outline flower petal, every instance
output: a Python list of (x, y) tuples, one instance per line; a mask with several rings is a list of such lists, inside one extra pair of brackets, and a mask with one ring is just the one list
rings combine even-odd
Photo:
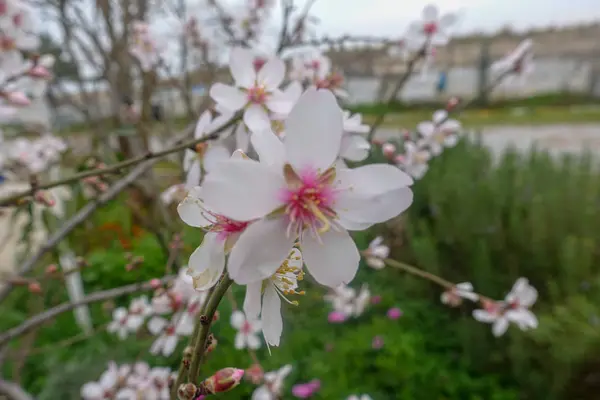
[(265, 279), (273, 275), (289, 254), (296, 237), (286, 235), (286, 224), (283, 218), (275, 218), (273, 219), (262, 219), (251, 224), (239, 237), (230, 254), (227, 267), (230, 275), (237, 284), (247, 284)]
[(243, 312), (239, 311), (240, 310), (236, 310), (234, 311), (233, 311), (230, 317), (230, 324), (231, 324), (233, 328), (240, 330), (246, 321), (246, 318)]
[(337, 171), (336, 178), (336, 189), (345, 189), (356, 195), (368, 197), (380, 195), (397, 189), (409, 186), (413, 184), (412, 178), (397, 168), (387, 164), (372, 164), (353, 169), (342, 169)]
[(269, 283), (265, 289), (262, 312), (263, 332), (266, 342), (273, 346), (279, 346), (281, 336), (283, 328), (283, 322), (281, 314), (281, 300), (275, 289), (273, 284)]
[(202, 177), (202, 170), (200, 162), (197, 158), (193, 160), (186, 174), (186, 179), (185, 188), (192, 188), (198, 186)]
[(178, 336), (174, 335), (167, 335), (164, 340), (163, 345), (162, 354), (165, 356), (170, 356), (174, 351), (177, 345), (178, 341)]
[(204, 238), (201, 244), (191, 255), (189, 259), (188, 269), (188, 273), (193, 279), (193, 285), (196, 290), (201, 291), (209, 289), (215, 285), (219, 279), (225, 268), (225, 258), (224, 243), (218, 238), (218, 234), (214, 233), (207, 233)]
[(212, 117), (210, 111), (205, 111), (200, 117), (197, 122), (194, 134), (194, 138), (198, 139), (202, 137), (207, 133), (207, 129), (210, 125), (212, 120)]
[(361, 161), (367, 158), (369, 154), (370, 146), (369, 142), (364, 138), (360, 136), (356, 135), (344, 135), (342, 139), (340, 151), (340, 156), (345, 159), (352, 161)]
[(254, 67), (254, 55), (252, 51), (239, 47), (235, 47), (231, 52), (229, 65), (231, 74), (234, 79), (237, 86), (244, 88), (250, 88), (255, 84), (256, 74)]
[(229, 111), (235, 111), (239, 110), (245, 106), (248, 102), (247, 95), (240, 90), (234, 87), (220, 83), (214, 83), (210, 90), (210, 95), (214, 101)]
[(250, 140), (249, 139), (249, 133), (245, 127), (243, 123), (239, 123), (235, 129), (235, 134), (236, 150), (240, 150), (243, 152), (247, 152)]
[(213, 170), (218, 163), (229, 159), (231, 155), (230, 151), (224, 146), (220, 145), (214, 145), (209, 147), (204, 155), (203, 160), (203, 165), (206, 172)]
[(257, 319), (261, 311), (262, 284), (262, 281), (258, 281), (253, 283), (248, 284), (246, 288), (246, 292), (244, 301), (243, 306), (244, 313), (251, 319)]
[(285, 121), (286, 140), (285, 138), (286, 157), (296, 171), (300, 171), (307, 167), (325, 170), (333, 164), (339, 153), (343, 128), (343, 114), (333, 94), (327, 90), (308, 89), (300, 98)]
[(432, 4), (428, 4), (430, 5), (425, 6), (422, 12), (422, 14), (423, 22), (426, 23), (437, 22), (438, 16), (439, 16), (439, 12), (438, 7)]
[(474, 310), (472, 314), (474, 318), (475, 319), (480, 322), (489, 323), (494, 322), (497, 318), (497, 316), (488, 312), (484, 310), (478, 309), (479, 310)]
[(245, 110), (243, 118), (244, 122), (250, 131), (254, 131), (267, 129), (271, 126), (269, 117), (263, 106), (256, 104), (252, 104)]
[(324, 285), (334, 288), (342, 284), (348, 284), (354, 277), (357, 271), (360, 260), (360, 256), (357, 247), (347, 231), (338, 231), (330, 230), (320, 235), (322, 244), (315, 238), (308, 234), (302, 237), (301, 242), (301, 249), (307, 269), (318, 282)]
[(248, 160), (231, 159), (225, 162), (220, 163), (218, 167), (207, 176), (202, 192), (207, 208), (237, 221), (247, 221), (263, 217), (279, 207), (281, 203), (279, 197), (281, 188), (285, 186), (283, 175), (268, 165)]
[(284, 80), (285, 76), (285, 64), (280, 58), (275, 57), (268, 60), (261, 68), (258, 73), (257, 79), (258, 83), (263, 85), (267, 91), (272, 91), (278, 88)]
[(256, 131), (251, 136), (251, 142), (259, 157), (261, 163), (265, 163), (274, 167), (275, 168), (282, 170), (285, 163), (285, 150), (284, 145), (278, 137), (270, 130), (265, 130), (263, 131)]
[(507, 318), (501, 317), (495, 321), (493, 325), (492, 330), (493, 335), (497, 337), (501, 336), (505, 333), (508, 328), (509, 324), (509, 322)]
[(275, 90), (267, 99), (266, 105), (269, 110), (275, 113), (283, 115), (287, 115), (291, 110), (294, 105), (295, 101), (289, 95), (278, 90)]
[(201, 188), (197, 186), (190, 190), (185, 199), (178, 205), (177, 210), (180, 217), (185, 223), (193, 227), (206, 227), (212, 224), (205, 216), (206, 211), (203, 204), (200, 193), (201, 193)]

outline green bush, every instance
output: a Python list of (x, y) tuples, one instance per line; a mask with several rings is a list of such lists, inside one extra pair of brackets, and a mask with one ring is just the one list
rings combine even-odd
[[(494, 400), (539, 399), (595, 399), (598, 392), (591, 377), (598, 373), (600, 296), (598, 268), (600, 176), (591, 157), (554, 159), (536, 150), (524, 156), (510, 150), (498, 161), (476, 144), (461, 143), (434, 161), (426, 177), (415, 184), (415, 201), (406, 215), (385, 225), (354, 235), (359, 247), (364, 248), (375, 235), (382, 233), (393, 246), (392, 256), (457, 282), (471, 281), (479, 292), (501, 299), (517, 277), (526, 275), (541, 294), (534, 309), (541, 323), (536, 331), (522, 332), (512, 327), (503, 338), (492, 338), (489, 326), (473, 321), (468, 306), (449, 310), (439, 303), (440, 288), (391, 268), (378, 271), (362, 266), (354, 286), (367, 282), (372, 292), (383, 297), (381, 303), (370, 308), (364, 316), (338, 326), (327, 323), (328, 308), (322, 300), (323, 290), (308, 280), (302, 287), (307, 291), (298, 307), (286, 306), (282, 347), (258, 352), (267, 371), (291, 362), (295, 369), (287, 380), (287, 400), (291, 384), (319, 378), (323, 387), (315, 399), (343, 399), (353, 393), (370, 393), (375, 400), (403, 399)], [(109, 360), (132, 362), (142, 353), (144, 358), (153, 339), (143, 335), (123, 342), (102, 332), (89, 339), (30, 357), (21, 372), (24, 385), (42, 399), (76, 399), (82, 383), (98, 378)], [(132, 253), (146, 257), (144, 268), (129, 277), (123, 270), (124, 251), (115, 244), (106, 251), (96, 249), (87, 258), (92, 265), (84, 274), (87, 289), (93, 290), (153, 277), (164, 269), (165, 256), (154, 238), (147, 235), (134, 242)], [(251, 361), (247, 353), (233, 349), (234, 330), (229, 326), (230, 305), (226, 301), (220, 308), (222, 318), (213, 328), (219, 344), (202, 370), (208, 372), (227, 366), (248, 367)], [(71, 314), (65, 314), (54, 323), (41, 328), (35, 346), (46, 346), (78, 333)], [(26, 316), (15, 307), (3, 311), (2, 328), (15, 325)], [(201, 232), (185, 228), (186, 255), (200, 242)], [(217, 398), (248, 398), (254, 386), (246, 384)], [(399, 305), (405, 314), (396, 322), (385, 318), (387, 308)], [(152, 364), (177, 367), (179, 357), (176, 353), (169, 359), (151, 358)], [(108, 314), (98, 305), (92, 308), (100, 324), (109, 319)], [(385, 343), (381, 350), (371, 349), (373, 337), (381, 336)], [(238, 287), (234, 293), (240, 305), (244, 294)]]

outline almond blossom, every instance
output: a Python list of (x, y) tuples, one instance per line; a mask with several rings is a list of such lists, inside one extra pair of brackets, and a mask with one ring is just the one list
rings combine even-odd
[(286, 365), (276, 371), (268, 372), (264, 374), (264, 384), (255, 390), (252, 395), (251, 400), (277, 400), (281, 398), (281, 394), (283, 387), (283, 380), (292, 372), (292, 365)]
[(427, 146), (430, 150), (432, 155), (436, 156), (441, 154), (445, 147), (454, 147), (458, 142), (458, 133), (461, 128), (460, 122), (448, 118), (448, 113), (444, 110), (438, 110), (433, 115), (432, 121), (422, 122), (418, 124), (417, 128), (418, 132), (422, 135)]
[(457, 18), (455, 14), (450, 13), (440, 16), (439, 9), (434, 5), (430, 4), (425, 6), (422, 12), (422, 20), (411, 23), (406, 34), (405, 42), (408, 47), (414, 50), (422, 49), (427, 43), (431, 46), (443, 46), (447, 44), (449, 40), (449, 28), (456, 23)]
[(390, 250), (389, 246), (383, 244), (383, 237), (379, 236), (371, 241), (367, 249), (363, 252), (367, 265), (375, 269), (381, 269), (385, 267), (385, 262), (382, 260), (389, 256)]
[(5, 0), (0, 13), (0, 29), (2, 32), (0, 43), (0, 57), (11, 51), (16, 49), (25, 50), (33, 50), (39, 46), (39, 38), (36, 33), (35, 25), (35, 21), (33, 17), (33, 9), (24, 2), (19, 0)]
[(311, 89), (303, 94), (286, 120), (286, 135), (284, 144), (270, 131), (254, 132), (251, 139), (261, 161), (231, 159), (223, 163), (207, 177), (203, 187), (203, 199), (209, 209), (236, 221), (254, 221), (242, 233), (231, 252), (228, 264), (229, 275), (239, 284), (246, 284), (266, 279), (275, 273), (297, 240), (308, 270), (319, 283), (332, 287), (351, 281), (357, 270), (360, 258), (357, 248), (346, 229), (361, 230), (394, 217), (406, 209), (412, 201), (411, 177), (391, 165), (370, 165), (354, 169), (336, 169), (335, 162), (338, 157), (343, 129), (343, 115), (333, 95), (329, 91)]
[(234, 345), (237, 350), (246, 348), (253, 349), (257, 349), (261, 347), (261, 342), (258, 335), (261, 330), (261, 324), (260, 320), (244, 315), (244, 313), (236, 309), (231, 315), (230, 320), (231, 325), (238, 331), (235, 337)]
[(235, 87), (216, 82), (210, 89), (210, 95), (219, 106), (232, 112), (244, 109), (243, 121), (251, 131), (270, 127), (269, 112), (288, 113), (293, 104), (279, 88), (285, 77), (285, 63), (277, 57), (270, 58), (256, 73), (254, 66), (254, 56), (251, 50), (240, 48), (234, 48), (231, 53), (229, 67), (235, 82)]
[[(324, 296), (324, 299), (331, 304), (336, 314), (345, 317), (343, 320), (353, 317), (355, 318), (361, 316), (364, 312), (371, 299), (371, 294), (366, 283), (358, 293), (352, 288), (347, 286), (341, 285), (328, 294)], [(342, 320), (338, 320), (337, 322), (342, 322)]]
[(370, 144), (364, 136), (370, 130), (369, 126), (362, 123), (362, 116), (358, 114), (351, 115), (349, 111), (344, 111), (344, 118), (343, 122), (344, 132), (340, 148), (340, 157), (345, 160), (358, 162), (364, 160), (369, 156)]
[(508, 328), (510, 322), (514, 323), (523, 331), (538, 327), (538, 321), (535, 315), (528, 309), (534, 304), (537, 299), (537, 290), (531, 286), (526, 278), (519, 278), (514, 284), (512, 289), (506, 296), (504, 301), (495, 302), (486, 300), (482, 302), (485, 309), (473, 310), (473, 317), (480, 322), (489, 323), (493, 324), (492, 329), (492, 333), (497, 337), (503, 335)]
[(450, 306), (455, 307), (459, 306), (462, 302), (462, 298), (475, 302), (479, 300), (479, 295), (473, 292), (473, 285), (469, 282), (457, 283), (452, 289), (443, 292), (440, 299), (442, 303)]
[(428, 161), (430, 160), (431, 156), (430, 152), (424, 149), (420, 146), (422, 142), (418, 144), (407, 140), (404, 144), (405, 150), (404, 154), (396, 156), (395, 161), (397, 166), (415, 179), (421, 179), (425, 174), (429, 168)]
[(283, 327), (283, 322), (281, 314), (281, 299), (291, 304), (297, 305), (298, 301), (291, 301), (285, 296), (296, 295), (304, 295), (303, 291), (298, 292), (298, 281), (302, 280), (304, 274), (302, 270), (302, 255), (298, 249), (292, 249), (288, 257), (274, 274), (270, 278), (265, 280), (248, 284), (243, 308), (248, 317), (256, 319), (261, 318), (263, 332), (266, 342), (270, 345), (275, 346), (279, 345)]
[(523, 78), (531, 73), (534, 69), (533, 60), (533, 43), (531, 39), (525, 39), (518, 45), (516, 49), (503, 58), (493, 63), (491, 67), (492, 72), (499, 77), (507, 75), (507, 76), (505, 81), (510, 81), (510, 78)]

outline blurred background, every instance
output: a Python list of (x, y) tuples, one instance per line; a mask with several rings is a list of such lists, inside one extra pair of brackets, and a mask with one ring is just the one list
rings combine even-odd
[[(502, 338), (493, 338), (488, 326), (474, 321), (468, 308), (451, 309), (441, 304), (439, 288), (392, 269), (375, 270), (363, 264), (353, 286), (367, 283), (372, 295), (382, 297), (359, 318), (337, 326), (326, 321), (330, 308), (323, 300), (323, 289), (309, 282), (299, 307), (285, 305), (282, 347), (258, 352), (266, 371), (291, 363), (295, 367), (286, 385), (318, 378), (322, 386), (314, 399), (342, 399), (353, 393), (368, 393), (376, 400), (600, 400), (600, 176), (597, 159), (600, 148), (600, 3), (596, 0), (437, 0), (440, 10), (459, 13), (449, 44), (437, 49), (427, 67), (413, 75), (393, 102), (381, 103), (406, 67), (402, 35), (429, 1), (365, 0), (317, 0), (311, 12), (311, 35), (345, 78), (348, 109), (362, 113), (366, 124), (386, 113), (378, 139), (393, 139), (410, 130), (454, 97), (476, 101), (459, 115), (465, 134), (459, 145), (433, 160), (426, 176), (414, 185), (415, 201), (403, 217), (354, 236), (361, 250), (380, 234), (392, 248), (391, 256), (456, 282), (471, 281), (480, 292), (500, 299), (519, 276), (526, 276), (541, 294), (534, 308), (541, 327), (525, 333), (513, 328)], [(172, 131), (192, 123), (212, 82), (228, 79), (227, 52), (215, 27), (214, 11), (204, 3), (181, 1), (73, 1), (31, 0), (44, 30), (41, 53), (53, 53), (57, 60), (47, 95), (17, 114), (6, 132), (43, 127), (66, 139), (77, 163), (91, 154), (102, 157), (96, 146), (100, 141), (120, 151), (115, 159), (140, 154), (132, 126), (122, 115), (124, 105), (140, 104), (145, 84), (126, 56), (127, 37), (119, 29), (132, 21), (126, 8), (147, 7), (147, 18), (169, 42), (169, 61), (159, 74), (151, 101), (153, 112), (149, 149), (160, 149)], [(104, 322), (92, 328), (68, 312), (12, 345), (3, 369), (41, 400), (78, 399), (81, 384), (98, 378), (110, 359), (123, 363), (142, 358), (156, 365), (178, 366), (180, 352), (168, 359), (143, 356), (153, 339), (142, 334), (122, 342), (103, 331)], [(136, 191), (126, 192), (90, 217), (68, 237), (69, 247), (88, 264), (81, 272), (81, 290), (87, 293), (162, 275), (168, 254), (155, 226), (163, 224)], [(0, 330), (15, 326), (44, 306), (69, 299), (61, 282), (47, 284), (41, 297), (17, 289), (0, 306)], [(490, 92), (489, 67), (528, 38), (534, 42), (534, 71), (525, 78), (507, 82)], [(230, 304), (219, 309), (226, 318), (215, 326), (220, 348), (208, 361), (207, 371), (233, 365), (245, 368), (251, 364), (247, 354), (232, 348), (234, 331), (227, 322)], [(0, 263), (8, 274), (19, 264), (14, 259), (22, 239), (16, 227), (28, 224), (8, 212), (2, 215)], [(177, 39), (181, 21), (195, 15), (212, 43), (205, 59), (194, 59), (189, 46)], [(173, 203), (167, 210), (170, 230), (183, 233), (182, 265), (201, 240), (199, 231), (180, 224)], [(181, 179), (176, 157), (156, 165), (160, 192)], [(123, 299), (89, 307), (94, 320), (109, 322), (111, 309), (129, 302)], [(249, 399), (253, 386), (244, 384), (232, 392), (214, 398)], [(127, 273), (123, 267), (132, 256), (144, 256), (143, 266)], [(280, 14), (276, 6), (266, 35), (275, 37)], [(385, 316), (390, 307), (400, 307), (403, 316), (393, 320)], [(86, 203), (78, 192), (69, 206), (74, 211)], [(43, 259), (46, 265), (57, 259), (57, 252)], [(234, 293), (240, 305), (244, 293)], [(288, 389), (282, 399), (293, 398)]]

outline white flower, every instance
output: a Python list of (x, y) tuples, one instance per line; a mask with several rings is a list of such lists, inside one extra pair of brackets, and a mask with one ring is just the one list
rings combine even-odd
[(281, 298), (291, 304), (298, 304), (298, 301), (291, 301), (287, 299), (286, 295), (303, 294), (305, 292), (297, 292), (298, 281), (303, 279), (302, 263), (302, 255), (298, 249), (293, 249), (288, 257), (274, 274), (269, 279), (248, 284), (243, 307), (246, 314), (249, 318), (258, 319), (260, 314), (263, 333), (268, 344), (274, 346), (279, 346), (281, 336), (283, 328), (283, 322), (281, 314)]
[(147, 317), (152, 314), (152, 308), (150, 305), (146, 296), (142, 296), (135, 299), (131, 302), (129, 306), (128, 317), (128, 326), (130, 326), (133, 331), (137, 331), (141, 326), (144, 322)]
[(415, 179), (421, 179), (427, 171), (429, 167), (428, 162), (431, 156), (429, 152), (423, 149), (416, 143), (408, 141), (404, 143), (405, 153), (404, 155), (397, 156), (395, 160), (399, 168), (400, 168)]
[(197, 187), (189, 191), (188, 196), (179, 205), (177, 209), (180, 217), (186, 224), (206, 230), (202, 243), (190, 256), (187, 273), (192, 277), (194, 289), (201, 291), (209, 289), (216, 284), (225, 268), (225, 256), (230, 250), (241, 234), (247, 227), (249, 223), (236, 221), (210, 211), (206, 208), (202, 199), (202, 187)]
[(370, 395), (364, 394), (359, 396), (357, 395), (353, 395), (349, 396), (346, 400), (371, 400), (373, 399), (369, 396)]
[(331, 60), (321, 52), (313, 51), (296, 55), (292, 60), (289, 76), (291, 80), (315, 82), (316, 80), (323, 79), (331, 73)]
[(511, 77), (523, 78), (531, 73), (534, 69), (533, 62), (533, 42), (529, 39), (525, 39), (508, 55), (492, 64), (491, 69), (495, 74), (497, 76), (509, 75)]
[(473, 285), (469, 282), (463, 282), (455, 285), (452, 289), (445, 291), (441, 294), (441, 302), (448, 305), (453, 306), (457, 306), (461, 304), (463, 297), (474, 302), (479, 301), (479, 296), (473, 292)]
[(454, 147), (458, 142), (458, 133), (461, 127), (460, 123), (458, 121), (448, 118), (448, 113), (444, 110), (438, 110), (433, 115), (432, 121), (422, 122), (418, 124), (417, 129), (420, 134), (424, 137), (426, 143), (431, 151), (432, 155), (436, 156), (442, 153), (444, 147)]
[(354, 301), (356, 297), (356, 291), (352, 288), (345, 285), (340, 285), (324, 296), (325, 301), (329, 302), (332, 306), (335, 312), (341, 313), (347, 317), (348, 316), (352, 315), (354, 308)]
[(375, 269), (381, 269), (385, 267), (385, 264), (383, 260), (389, 256), (390, 250), (388, 246), (383, 244), (383, 237), (379, 236), (372, 240), (365, 252), (365, 260), (367, 265)]
[(283, 144), (271, 131), (255, 132), (250, 139), (260, 157), (261, 163), (250, 160), (230, 160), (220, 163), (218, 168), (207, 177), (202, 192), (207, 208), (236, 221), (254, 221), (243, 231), (231, 252), (228, 264), (229, 275), (240, 285), (266, 279), (274, 274), (298, 239), (307, 268), (319, 283), (332, 287), (353, 279), (360, 259), (357, 248), (346, 229), (362, 230), (396, 216), (412, 203), (411, 178), (395, 167), (388, 165), (370, 165), (354, 169), (336, 169), (334, 163), (338, 157), (343, 131), (343, 118), (334, 96), (326, 90), (308, 90), (302, 96), (286, 120), (286, 136)]
[[(176, 327), (171, 324), (166, 324), (162, 330), (162, 333), (158, 337), (153, 343), (150, 348), (150, 353), (154, 355), (162, 355), (166, 357), (170, 356), (173, 352), (177, 345), (179, 340), (180, 332), (178, 332)], [(154, 318), (150, 321), (156, 324), (151, 327), (150, 322), (148, 326), (152, 333), (156, 332), (159, 325), (159, 318)], [(173, 319), (177, 319), (175, 315)]]
[(427, 43), (431, 46), (443, 46), (447, 44), (449, 40), (449, 36), (448, 31), (451, 26), (455, 24), (457, 18), (455, 14), (446, 14), (440, 17), (438, 8), (431, 4), (424, 7), (422, 14), (422, 20), (411, 23), (406, 34), (405, 42), (408, 47), (414, 50), (423, 48)]
[[(199, 185), (202, 178), (202, 169), (207, 173), (219, 162), (230, 157), (231, 153), (221, 142), (204, 142), (197, 145), (196, 152), (188, 149), (185, 151), (183, 165), (186, 172), (186, 187), (188, 190)], [(222, 122), (218, 117), (213, 123), (210, 111), (205, 111), (200, 117), (196, 125), (194, 136), (195, 139), (199, 139), (210, 133), (215, 124), (219, 124)]]
[(343, 123), (344, 131), (340, 148), (340, 157), (350, 161), (362, 161), (368, 157), (370, 148), (370, 143), (362, 136), (370, 131), (369, 126), (362, 123), (362, 118), (360, 114), (351, 115), (349, 111), (344, 111), (344, 118)]
[(243, 312), (236, 310), (231, 315), (230, 322), (233, 327), (238, 331), (235, 337), (235, 349), (245, 349), (243, 348), (256, 349), (260, 348), (261, 344), (258, 334), (261, 330), (261, 321), (254, 319), (247, 319)]
[(362, 286), (360, 291), (358, 295), (354, 300), (353, 305), (352, 316), (357, 317), (361, 316), (364, 312), (367, 306), (370, 302), (371, 294), (366, 284)]
[(24, 2), (16, 0), (8, 0), (3, 2), (3, 7), (0, 13), (0, 29), (2, 32), (2, 39), (0, 47), (0, 57), (4, 57), (7, 53), (17, 49), (22, 50), (34, 50), (39, 44), (39, 38), (36, 33), (35, 24), (33, 17), (33, 9)]
[(522, 330), (526, 330), (538, 327), (538, 321), (535, 315), (528, 309), (534, 304), (537, 299), (537, 290), (531, 286), (526, 278), (519, 278), (515, 283), (510, 293), (508, 293), (503, 302), (484, 302), (484, 309), (474, 310), (473, 315), (475, 319), (481, 322), (493, 324), (492, 331), (495, 337), (503, 335), (506, 331), (510, 322), (514, 323)]
[(139, 316), (135, 314), (130, 314), (127, 309), (123, 307), (119, 307), (114, 310), (112, 315), (113, 319), (107, 327), (107, 331), (115, 334), (122, 340), (126, 339), (129, 333), (132, 333), (137, 331), (143, 322), (143, 317), (140, 322)]
[(279, 59), (275, 57), (268, 60), (257, 73), (254, 68), (254, 56), (251, 51), (241, 48), (234, 48), (231, 54), (230, 63), (230, 70), (235, 82), (235, 87), (219, 83), (213, 85), (210, 90), (211, 97), (222, 107), (232, 112), (244, 109), (243, 120), (251, 131), (268, 128), (270, 125), (269, 112), (288, 113), (293, 104), (279, 88), (285, 76), (285, 64)]
[(255, 390), (252, 395), (251, 400), (277, 400), (281, 398), (281, 394), (283, 387), (283, 381), (289, 374), (292, 370), (292, 365), (286, 365), (278, 370), (265, 373), (264, 378), (264, 384)]
[(98, 382), (89, 382), (83, 385), (81, 389), (81, 395), (84, 400), (103, 400), (112, 396), (115, 392), (119, 377), (117, 365), (111, 362), (108, 369), (102, 374)]

